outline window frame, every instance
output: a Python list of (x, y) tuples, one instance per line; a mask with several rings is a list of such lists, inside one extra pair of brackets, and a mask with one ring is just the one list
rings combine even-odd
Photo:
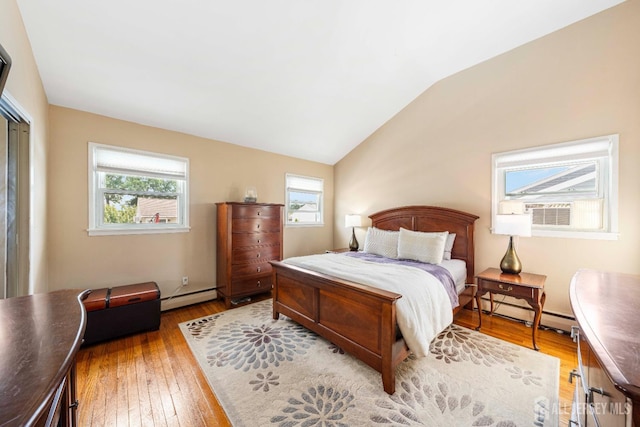
[[(188, 232), (190, 228), (189, 223), (189, 159), (183, 157), (104, 144), (88, 142), (88, 154), (89, 226), (87, 230), (89, 236), (174, 233)], [(166, 176), (164, 178), (176, 179), (179, 184), (179, 190), (176, 194), (177, 205), (177, 223), (158, 223), (148, 224), (144, 223), (108, 224), (104, 222), (104, 215), (103, 196), (105, 192), (119, 192), (119, 190), (113, 190), (109, 191), (101, 185), (104, 176), (108, 173), (98, 170), (96, 150), (105, 150), (114, 152), (127, 153), (152, 159), (165, 160), (182, 163), (184, 167), (184, 177)], [(125, 169), (138, 177), (163, 178), (161, 175), (134, 168)]]
[[(579, 230), (557, 225), (532, 225), (532, 236), (593, 239), (606, 240), (617, 240), (619, 236), (618, 229), (618, 166), (619, 134), (612, 134), (603, 136), (492, 154), (492, 196), (491, 217), (492, 231), (495, 223), (496, 216), (500, 211), (500, 202), (510, 199), (506, 194), (505, 173), (508, 170), (540, 167), (563, 163), (568, 164), (591, 161), (596, 161), (596, 191), (603, 200), (602, 214), (603, 230)], [(581, 199), (568, 197), (559, 203), (568, 203)]]
[[(285, 173), (285, 227), (315, 227), (324, 226), (324, 178), (319, 178), (289, 173)], [(289, 219), (290, 193), (291, 190), (319, 195), (318, 196), (319, 203), (318, 212), (320, 217), (319, 221), (302, 223), (298, 222), (290, 222)], [(310, 187), (305, 188), (301, 186), (289, 186), (290, 181), (291, 179), (303, 180), (307, 180), (311, 182), (319, 183), (321, 187), (321, 190), (315, 190), (308, 188)]]

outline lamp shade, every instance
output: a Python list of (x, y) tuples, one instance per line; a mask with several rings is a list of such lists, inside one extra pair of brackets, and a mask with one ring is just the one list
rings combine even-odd
[(349, 214), (345, 216), (345, 227), (360, 227), (363, 225), (362, 216), (358, 215)]
[(527, 237), (531, 236), (531, 227), (532, 223), (530, 214), (498, 214), (495, 218), (493, 233), (496, 234)]

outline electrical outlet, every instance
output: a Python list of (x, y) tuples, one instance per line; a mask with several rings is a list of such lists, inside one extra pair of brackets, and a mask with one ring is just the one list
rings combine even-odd
[(187, 286), (189, 282), (189, 280), (188, 276), (183, 276), (182, 279), (182, 286)]

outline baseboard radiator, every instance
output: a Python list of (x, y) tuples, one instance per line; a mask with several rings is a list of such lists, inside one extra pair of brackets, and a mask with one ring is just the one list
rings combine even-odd
[(210, 288), (208, 289), (204, 289), (192, 292), (174, 295), (161, 299), (161, 311), (165, 311), (198, 303), (212, 300), (217, 298), (217, 293), (216, 288)]
[[(495, 309), (494, 314), (500, 316), (523, 323), (528, 326), (533, 325), (534, 316), (534, 312), (532, 308), (528, 306), (520, 305), (507, 301), (498, 301), (494, 298), (494, 305)], [(549, 329), (561, 333), (570, 334), (571, 327), (576, 325), (575, 317), (569, 315), (551, 312), (543, 310), (540, 325), (540, 329)], [(487, 298), (481, 298), (483, 307), (483, 313), (490, 311), (490, 300)]]

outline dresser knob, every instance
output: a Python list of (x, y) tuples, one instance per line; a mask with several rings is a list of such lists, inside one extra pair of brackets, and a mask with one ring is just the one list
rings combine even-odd
[(509, 286), (505, 288), (503, 284), (499, 284), (498, 286), (499, 288), (508, 292), (512, 291), (513, 287), (511, 286)]
[(257, 243), (261, 243), (261, 239), (257, 239)]
[(261, 267), (257, 267), (257, 272), (261, 272)]
[(258, 210), (257, 215), (261, 215), (261, 211), (259, 211)]
[(257, 283), (257, 287), (261, 287), (261, 282), (260, 279)]
[(260, 224), (257, 224), (257, 228), (259, 229), (260, 228)]
[(257, 258), (260, 258), (261, 254), (259, 252), (257, 255)]

